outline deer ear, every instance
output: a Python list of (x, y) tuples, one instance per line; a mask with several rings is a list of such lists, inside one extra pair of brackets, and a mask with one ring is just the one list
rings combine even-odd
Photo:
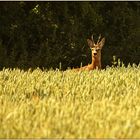
[(102, 48), (104, 46), (105, 42), (105, 37), (103, 38), (102, 39), (99, 43), (100, 48)]
[(93, 41), (89, 39), (87, 39), (88, 45), (91, 49), (93, 46)]

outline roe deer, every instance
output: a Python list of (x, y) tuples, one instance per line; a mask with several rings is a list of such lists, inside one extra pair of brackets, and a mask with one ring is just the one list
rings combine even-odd
[(100, 34), (98, 40), (96, 44), (95, 43), (93, 39), (93, 35), (92, 34), (91, 39), (87, 39), (88, 45), (90, 47), (92, 54), (92, 63), (88, 65), (84, 66), (82, 66), (84, 67), (73, 69), (77, 71), (84, 70), (90, 70), (97, 69), (101, 69), (101, 50), (104, 45), (105, 41), (105, 38), (102, 38), (101, 40), (101, 36)]

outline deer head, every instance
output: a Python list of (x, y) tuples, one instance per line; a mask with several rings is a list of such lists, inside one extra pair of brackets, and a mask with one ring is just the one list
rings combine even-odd
[(88, 45), (91, 49), (92, 53), (92, 57), (95, 58), (99, 58), (101, 55), (101, 50), (104, 45), (105, 41), (105, 38), (102, 38), (101, 40), (101, 35), (99, 35), (97, 43), (96, 44), (93, 38), (93, 34), (91, 37), (91, 39), (87, 39)]

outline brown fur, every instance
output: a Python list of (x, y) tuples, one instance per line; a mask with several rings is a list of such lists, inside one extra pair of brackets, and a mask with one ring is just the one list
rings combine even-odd
[(97, 69), (101, 69), (101, 50), (104, 45), (105, 41), (105, 38), (102, 38), (100, 42), (101, 35), (100, 35), (96, 44), (95, 43), (93, 39), (93, 35), (91, 38), (92, 39), (87, 39), (88, 44), (91, 49), (92, 55), (92, 63), (88, 65), (78, 68), (72, 70), (78, 71), (87, 70), (89, 70), (87, 71)]

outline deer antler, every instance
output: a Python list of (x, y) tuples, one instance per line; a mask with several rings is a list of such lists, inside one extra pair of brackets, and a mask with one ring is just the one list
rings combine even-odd
[(93, 34), (92, 34), (91, 39), (94, 43), (93, 37)]
[(99, 43), (101, 38), (101, 33), (98, 38), (97, 45)]

